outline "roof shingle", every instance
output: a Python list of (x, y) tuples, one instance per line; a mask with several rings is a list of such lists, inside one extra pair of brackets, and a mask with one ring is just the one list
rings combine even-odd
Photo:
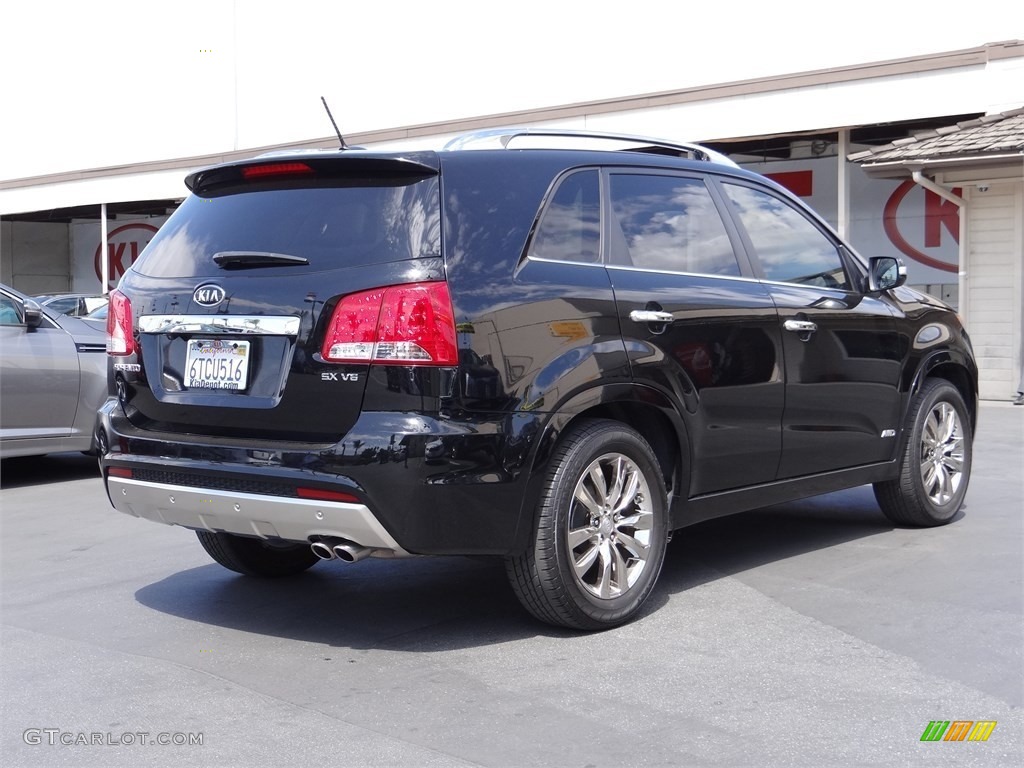
[(880, 163), (908, 162), (958, 158), (984, 158), (988, 156), (1018, 153), (1024, 154), (1024, 107), (1009, 111), (961, 122), (955, 125), (921, 132), (912, 136), (895, 140), (889, 144), (850, 154), (846, 159), (865, 165)]

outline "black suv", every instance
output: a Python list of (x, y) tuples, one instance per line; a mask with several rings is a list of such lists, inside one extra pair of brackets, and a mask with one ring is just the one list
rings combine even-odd
[(500, 131), (459, 140), (440, 151), (390, 153), (353, 149), (277, 154), (200, 170), (186, 178), (192, 194), (161, 229), (111, 296), (109, 315), (110, 395), (96, 423), (103, 475), (113, 507), (130, 515), (194, 529), (211, 558), (234, 572), (287, 577), (322, 561), (418, 555), (503, 556), (511, 584), (526, 609), (542, 621), (579, 629), (609, 628), (633, 618), (655, 585), (672, 531), (709, 518), (870, 482), (883, 512), (898, 525), (930, 526), (951, 521), (967, 490), (977, 409), (977, 370), (967, 335), (950, 308), (904, 286), (902, 266), (893, 258), (862, 259), (815, 214), (780, 186), (698, 146), (633, 137)]

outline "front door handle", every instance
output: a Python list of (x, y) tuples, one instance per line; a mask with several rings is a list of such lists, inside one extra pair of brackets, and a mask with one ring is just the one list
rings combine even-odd
[(792, 331), (799, 334), (811, 334), (818, 330), (817, 324), (806, 321), (794, 321), (794, 319), (789, 319), (781, 326), (787, 331)]
[(816, 323), (807, 320), (787, 319), (784, 323), (785, 330), (801, 334), (806, 334), (800, 338), (805, 341), (809, 339), (810, 335), (818, 329)]
[(632, 310), (629, 315), (630, 320), (640, 323), (652, 323), (661, 324), (673, 322), (673, 314), (665, 311), (647, 310)]

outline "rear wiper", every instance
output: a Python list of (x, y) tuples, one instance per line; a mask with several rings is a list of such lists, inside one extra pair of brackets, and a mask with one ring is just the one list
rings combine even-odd
[(304, 257), (271, 252), (237, 251), (225, 251), (214, 254), (213, 261), (219, 266), (226, 269), (239, 269), (278, 266), (289, 266), (308, 265), (309, 261)]

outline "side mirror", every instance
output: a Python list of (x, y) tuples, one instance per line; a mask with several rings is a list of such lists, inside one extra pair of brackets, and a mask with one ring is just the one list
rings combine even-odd
[(25, 325), (29, 328), (38, 328), (41, 324), (43, 316), (43, 312), (39, 304), (32, 300), (27, 300), (24, 305), (24, 319)]
[(899, 287), (906, 282), (907, 274), (905, 265), (899, 260), (893, 257), (872, 257), (869, 263), (869, 292), (877, 292)]

